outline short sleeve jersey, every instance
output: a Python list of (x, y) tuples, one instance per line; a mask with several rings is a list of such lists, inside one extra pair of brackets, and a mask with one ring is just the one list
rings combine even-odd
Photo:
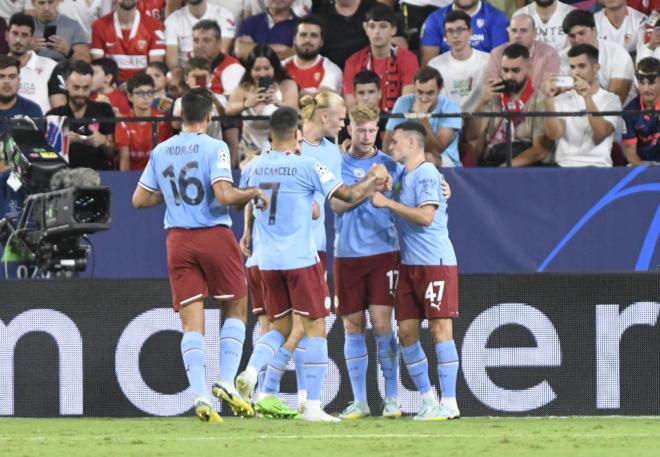
[(255, 224), (260, 245), (258, 261), (260, 270), (289, 270), (307, 267), (316, 264), (318, 257), (311, 229), (313, 196), (317, 192), (329, 199), (342, 183), (327, 166), (309, 157), (299, 156), (292, 154), (274, 151), (253, 159), (254, 164), (247, 178), (247, 185), (261, 188), (270, 196), (269, 206), (263, 211), (255, 210)]
[(139, 180), (139, 185), (151, 192), (162, 192), (166, 205), (164, 224), (165, 228), (199, 228), (219, 225), (232, 226), (228, 208), (222, 205), (216, 200), (212, 187), (216, 182), (223, 181), (233, 182), (229, 149), (225, 143), (200, 133), (182, 133), (160, 144), (152, 151), (148, 163)]
[[(398, 241), (393, 217), (388, 210), (374, 207), (369, 199), (358, 206), (336, 217), (335, 240), (335, 257), (363, 257), (398, 251)], [(398, 182), (403, 172), (403, 166), (395, 162), (386, 154), (378, 150), (372, 157), (359, 158), (347, 153), (342, 157), (342, 179), (344, 183), (351, 185), (363, 179), (374, 164), (383, 164), (387, 169), (393, 182)], [(384, 192), (385, 197), (392, 198), (392, 192)]]
[(427, 205), (433, 205), (437, 207), (432, 223), (428, 228), (397, 217), (397, 223), (401, 255), (401, 263), (407, 265), (457, 265), (456, 256), (448, 232), (448, 224), (447, 205), (442, 195), (441, 189), (442, 177), (438, 170), (429, 162), (423, 162), (413, 170), (404, 174), (401, 183), (401, 189), (397, 201), (406, 206), (415, 208)]

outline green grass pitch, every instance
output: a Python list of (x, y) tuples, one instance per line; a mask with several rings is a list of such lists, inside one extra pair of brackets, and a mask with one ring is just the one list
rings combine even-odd
[(315, 424), (296, 421), (226, 418), (223, 424), (202, 423), (194, 417), (124, 419), (76, 418), (39, 419), (0, 418), (0, 455), (9, 457), (58, 456), (72, 457), (81, 456), (234, 456), (287, 457), (338, 456), (366, 457), (375, 456), (464, 456), (483, 455), (491, 457), (506, 456), (592, 456), (596, 457), (618, 456), (635, 457), (660, 455), (660, 418), (624, 418), (618, 417), (592, 418), (467, 418), (446, 422), (418, 423), (408, 419), (393, 420), (371, 419), (330, 424)]

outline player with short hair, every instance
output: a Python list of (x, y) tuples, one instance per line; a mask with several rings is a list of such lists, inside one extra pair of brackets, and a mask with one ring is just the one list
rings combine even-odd
[[(284, 107), (274, 112), (270, 119), (271, 153), (257, 156), (246, 184), (269, 190), (271, 203), (266, 211), (256, 214), (255, 225), (258, 238), (262, 245), (258, 258), (259, 268), (266, 286), (266, 311), (271, 321), (271, 330), (260, 339), (251, 360), (257, 368), (268, 363), (263, 392), (268, 396), (255, 404), (255, 409), (268, 416), (272, 413), (267, 400), (275, 398), (282, 376), (293, 353), (283, 346), (293, 327), (292, 313), (300, 315), (307, 341), (303, 361), (307, 392), (304, 420), (327, 422), (339, 420), (328, 415), (321, 409), (320, 400), (321, 387), (327, 371), (328, 356), (324, 317), (329, 314), (330, 298), (312, 234), (310, 217), (316, 192), (322, 192), (328, 199), (335, 197), (350, 203), (362, 200), (376, 189), (386, 189), (391, 180), (383, 165), (375, 165), (361, 181), (351, 186), (345, 185), (329, 168), (313, 158), (298, 155), (302, 138), (298, 125), (298, 113), (294, 108)], [(236, 380), (238, 389), (254, 389), (254, 380), (242, 373)]]
[[(389, 211), (377, 208), (367, 201), (350, 205), (333, 198), (331, 204), (336, 214), (334, 276), (337, 300), (336, 311), (342, 318), (345, 333), (344, 352), (354, 399), (340, 415), (344, 419), (357, 419), (371, 415), (367, 401), (366, 382), (368, 359), (365, 311), (369, 310), (369, 317), (377, 344), (378, 359), (385, 382), (385, 395), (382, 413), (384, 417), (400, 417), (397, 390), (399, 359), (399, 344), (391, 325), (395, 283), (398, 273), (398, 246), (396, 229)], [(368, 104), (357, 104), (349, 113), (350, 123), (348, 130), (351, 137), (351, 145), (342, 158), (342, 180), (347, 183), (356, 182), (362, 178), (373, 164), (383, 164), (396, 182), (403, 171), (402, 167), (375, 146), (378, 134), (379, 108)]]
[[(453, 338), (452, 319), (458, 318), (458, 278), (456, 257), (448, 233), (447, 225), (446, 200), (441, 194), (442, 177), (434, 165), (425, 161), (426, 130), (419, 122), (407, 121), (395, 127), (390, 148), (393, 158), (405, 164), (405, 172), (401, 180), (401, 190), (396, 201), (376, 192), (371, 203), (376, 207), (389, 209), (396, 217), (401, 256), (396, 297), (396, 318), (398, 322), (402, 356), (412, 380), (422, 396), (422, 405), (414, 420), (440, 420), (456, 418), (460, 416), (455, 397), (456, 380), (459, 361)], [(438, 405), (428, 374), (428, 361), (419, 340), (420, 324), (423, 318), (428, 319), (436, 350), (438, 375), (442, 391), (442, 403)]]
[(228, 402), (235, 413), (248, 416), (254, 414), (252, 407), (234, 390), (233, 381), (240, 362), (245, 334), (247, 299), (246, 281), (239, 247), (230, 228), (229, 206), (242, 206), (255, 198), (257, 208), (265, 208), (269, 199), (260, 188), (237, 189), (233, 187), (229, 151), (226, 143), (205, 135), (211, 117), (212, 93), (203, 87), (190, 90), (182, 99), (182, 112), (184, 123), (182, 133), (158, 145), (153, 151), (133, 195), (132, 204), (137, 208), (153, 207), (166, 202), (165, 228), (169, 230), (167, 241), (168, 269), (173, 298), (174, 311), (179, 313), (184, 333), (181, 343), (181, 350), (188, 379), (195, 395), (195, 412), (202, 421), (220, 422), (221, 418), (211, 404), (205, 381), (204, 320), (204, 300), (209, 294), (223, 305), (224, 322), (221, 329), (219, 354), (221, 361), (218, 381), (213, 386), (213, 395)]

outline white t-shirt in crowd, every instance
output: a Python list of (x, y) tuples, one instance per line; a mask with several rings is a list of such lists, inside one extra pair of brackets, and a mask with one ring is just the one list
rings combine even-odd
[(245, 5), (251, 0), (207, 0), (207, 3), (223, 7), (227, 9), (234, 15), (235, 19), (241, 18)]
[(643, 39), (647, 16), (631, 7), (627, 7), (627, 13), (622, 24), (618, 29), (613, 26), (605, 14), (605, 10), (600, 11), (594, 15), (599, 40), (605, 40), (616, 43), (624, 47), (628, 53), (636, 52), (638, 42)]
[(485, 70), (489, 58), (489, 54), (472, 48), (472, 55), (467, 59), (462, 61), (456, 59), (452, 56), (450, 51), (439, 55), (430, 60), (428, 65), (437, 69), (440, 73), (443, 79), (443, 87), (440, 94), (457, 103), (461, 106), (461, 110), (469, 112), (474, 110), (477, 106), (482, 93), (485, 76)]
[(29, 50), (30, 58), (24, 67), (20, 71), (20, 82), (18, 94), (38, 104), (44, 114), (51, 109), (48, 93), (48, 83), (53, 70), (58, 63), (50, 58), (40, 56)]
[(514, 12), (514, 16), (518, 14), (526, 14), (532, 17), (535, 23), (537, 35), (536, 40), (546, 43), (552, 46), (559, 52), (568, 45), (565, 33), (562, 28), (562, 23), (567, 14), (574, 10), (574, 7), (557, 1), (557, 7), (555, 11), (548, 21), (544, 23), (536, 10), (536, 3), (534, 2), (519, 9)]
[[(599, 59), (600, 69), (598, 76), (600, 85), (603, 89), (608, 89), (611, 79), (625, 79), (635, 82), (634, 65), (631, 55), (621, 46), (608, 40), (598, 40)], [(559, 53), (561, 62), (560, 75), (570, 76), (570, 70), (568, 54), (568, 48)], [(625, 105), (636, 96), (638, 92), (633, 83), (629, 94), (624, 102)]]
[[(592, 134), (593, 132), (589, 124), (588, 116), (579, 116), (577, 117), (561, 117), (565, 122), (565, 128), (563, 136), (558, 140), (555, 154), (555, 158), (558, 165), (564, 167), (574, 167), (587, 166), (612, 167), (611, 150), (614, 136), (614, 132), (600, 143), (596, 145), (593, 140)], [(575, 91), (571, 90), (555, 97), (555, 111), (560, 112), (575, 112), (586, 110), (585, 99)], [(599, 111), (619, 111), (623, 108), (617, 95), (601, 88), (591, 97)], [(619, 116), (607, 116), (603, 118), (616, 129), (620, 121)]]
[[(294, 0), (291, 8), (296, 16), (300, 18), (308, 15), (312, 13), (312, 0)], [(265, 0), (245, 0), (245, 5), (250, 8), (251, 15), (256, 15), (265, 12), (266, 7), (265, 4)]]
[(165, 38), (166, 46), (178, 45), (178, 62), (180, 66), (184, 65), (192, 55), (192, 28), (198, 22), (205, 19), (214, 20), (218, 23), (221, 29), (222, 38), (234, 38), (236, 31), (236, 27), (234, 15), (226, 8), (211, 4), (207, 4), (207, 9), (201, 18), (197, 18), (190, 13), (188, 6), (181, 8), (170, 14), (165, 21)]
[(404, 3), (409, 5), (420, 6), (418, 7), (433, 6), (440, 8), (445, 7), (454, 2), (451, 0), (400, 0), (400, 3)]
[(660, 60), (660, 46), (656, 47), (654, 51), (651, 49), (641, 41), (640, 41), (637, 48), (636, 61), (637, 63), (644, 58), (649, 57), (654, 57)]
[(10, 18), (14, 14), (25, 10), (31, 7), (31, 0), (0, 0), (0, 17), (3, 17), (8, 24)]

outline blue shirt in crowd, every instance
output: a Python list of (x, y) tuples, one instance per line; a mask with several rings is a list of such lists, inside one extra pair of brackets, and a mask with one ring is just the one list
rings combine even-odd
[(277, 23), (274, 23), (270, 15), (267, 12), (256, 15), (250, 16), (244, 19), (240, 26), (239, 32), (237, 36), (250, 36), (255, 43), (264, 44), (281, 44), (292, 47), (293, 43), (293, 38), (299, 18), (292, 13), (291, 18)]
[[(660, 162), (660, 142), (658, 141), (660, 137), (660, 123), (657, 113), (655, 116), (647, 114), (638, 113), (634, 114), (628, 114), (623, 116), (625, 124), (623, 135), (623, 144), (636, 144), (636, 152), (641, 160), (646, 161)], [(625, 110), (640, 110), (651, 109), (642, 105), (641, 97), (637, 97), (626, 106)], [(656, 106), (657, 111), (660, 106)]]
[(229, 150), (227, 144), (202, 133), (181, 133), (156, 146), (150, 156), (149, 161), (139, 180), (141, 186), (151, 191), (158, 191), (163, 194), (166, 205), (164, 224), (165, 228), (199, 228), (219, 225), (232, 226), (228, 208), (222, 205), (216, 200), (212, 186), (219, 181), (233, 182)]
[[(33, 118), (38, 118), (44, 116), (38, 104), (19, 95), (16, 98), (16, 102), (13, 107), (7, 110), (0, 110), (0, 119), (11, 118), (18, 115), (24, 115)], [(7, 124), (0, 123), (0, 135), (4, 134), (8, 128)]]

